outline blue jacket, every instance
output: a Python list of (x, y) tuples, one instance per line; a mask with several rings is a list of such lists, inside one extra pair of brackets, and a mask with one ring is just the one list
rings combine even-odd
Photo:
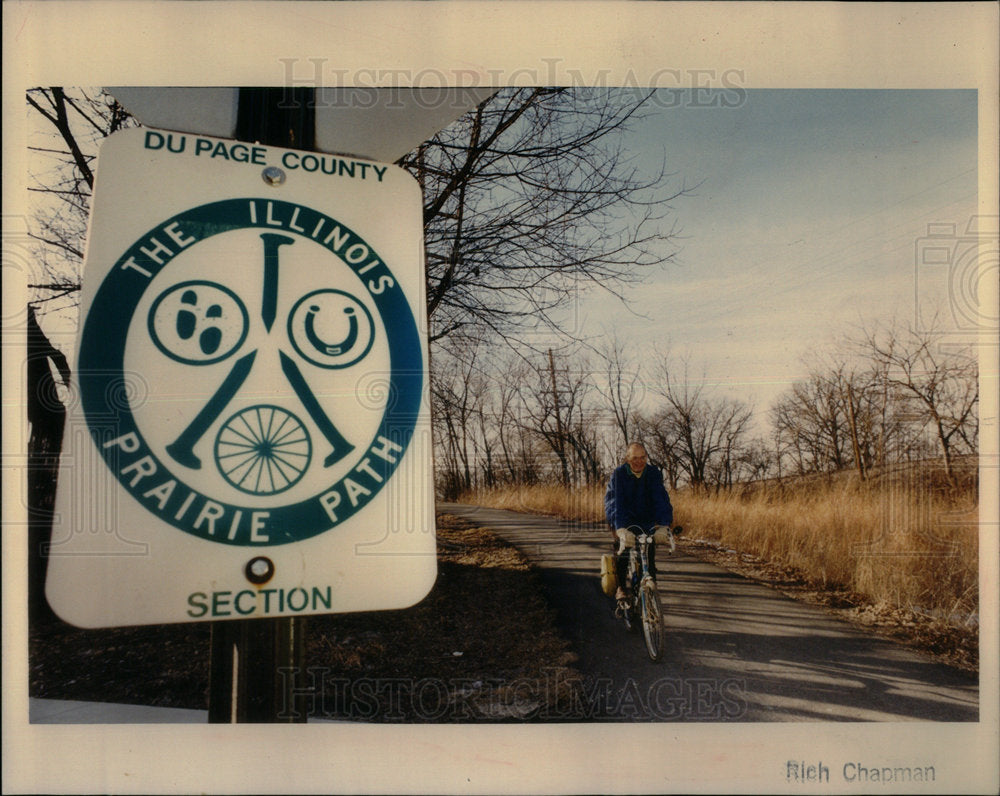
[(662, 472), (655, 466), (647, 464), (640, 477), (636, 477), (626, 462), (615, 469), (610, 478), (605, 498), (605, 510), (608, 523), (615, 529), (637, 525), (648, 531), (655, 525), (669, 526), (673, 520), (672, 507), (663, 480)]

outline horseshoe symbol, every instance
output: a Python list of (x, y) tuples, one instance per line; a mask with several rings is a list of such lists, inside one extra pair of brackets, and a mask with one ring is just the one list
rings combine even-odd
[(287, 332), (289, 340), (300, 357), (318, 367), (326, 369), (339, 369), (351, 367), (367, 355), (376, 339), (374, 322), (368, 309), (358, 298), (341, 290), (326, 288), (307, 293), (296, 302), (288, 316)]
[(320, 310), (318, 305), (310, 306), (304, 321), (304, 330), (307, 338), (311, 345), (318, 351), (329, 356), (339, 356), (350, 350), (357, 341), (359, 329), (355, 309), (351, 307), (345, 307), (344, 312), (349, 317), (349, 328), (347, 336), (338, 344), (331, 344), (321, 339), (317, 334), (314, 327), (315, 317)]

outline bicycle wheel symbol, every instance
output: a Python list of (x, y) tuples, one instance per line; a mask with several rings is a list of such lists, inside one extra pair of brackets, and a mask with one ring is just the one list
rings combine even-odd
[(300, 480), (309, 466), (312, 450), (310, 437), (304, 425), (295, 415), (280, 407), (269, 405), (255, 405), (235, 413), (220, 428), (215, 443), (215, 459), (220, 472), (228, 483), (243, 492), (256, 495), (272, 495), (287, 490)]

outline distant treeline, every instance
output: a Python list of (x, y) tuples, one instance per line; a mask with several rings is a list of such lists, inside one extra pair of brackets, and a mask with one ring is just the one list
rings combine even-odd
[(761, 479), (855, 469), (862, 481), (873, 471), (895, 464), (937, 458), (953, 484), (953, 459), (978, 452), (978, 364), (973, 350), (950, 343), (942, 331), (897, 324), (874, 324), (839, 343), (834, 352), (810, 354), (808, 376), (792, 385), (758, 418), (751, 403), (723, 394), (692, 374), (692, 359), (659, 352), (640, 361), (623, 342), (613, 338), (601, 350), (545, 351), (530, 356), (472, 341), (452, 340), (435, 352), (432, 383), (438, 494), (451, 498), (470, 489), (557, 482), (577, 486), (601, 482), (620, 460), (626, 441), (641, 440), (673, 489), (685, 486), (718, 491)]

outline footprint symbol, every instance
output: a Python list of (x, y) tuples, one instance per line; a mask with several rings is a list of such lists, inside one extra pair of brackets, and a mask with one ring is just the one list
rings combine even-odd
[[(195, 333), (199, 325), (199, 319), (195, 310), (199, 301), (195, 290), (187, 290), (181, 295), (180, 303), (186, 306), (178, 311), (176, 319), (176, 330), (179, 338), (186, 340), (190, 339)], [(200, 333), (198, 343), (203, 354), (210, 356), (218, 350), (223, 340), (222, 330), (212, 323)], [(223, 316), (222, 306), (218, 304), (212, 304), (206, 311), (204, 315), (205, 320), (210, 322)]]
[[(178, 336), (183, 340), (190, 339), (194, 333), (197, 325), (197, 317), (193, 311), (183, 309), (178, 312), (176, 320), (176, 328)], [(191, 290), (187, 290), (183, 294), (180, 300), (182, 304), (192, 306), (197, 306), (197, 295), (195, 291)]]
[[(204, 354), (209, 355), (214, 354), (218, 349), (222, 341), (222, 331), (216, 326), (210, 326), (203, 331), (199, 337), (199, 344), (201, 349)], [(222, 310), (221, 306), (217, 304), (213, 304), (207, 309), (205, 317), (213, 319), (222, 317)]]

